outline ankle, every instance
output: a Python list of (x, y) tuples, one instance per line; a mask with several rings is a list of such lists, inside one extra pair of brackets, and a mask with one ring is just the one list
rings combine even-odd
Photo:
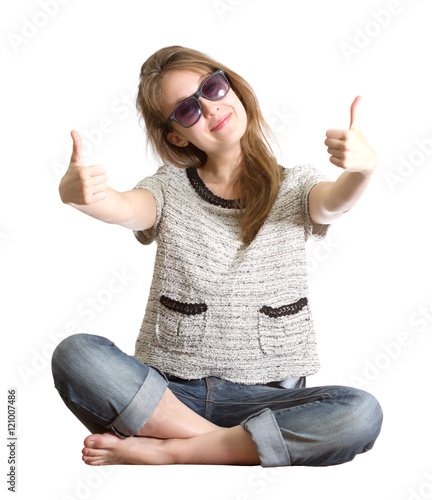
[(169, 439), (164, 439), (164, 451), (170, 464), (184, 464), (188, 463), (186, 453), (186, 446), (184, 446), (189, 439), (174, 438)]

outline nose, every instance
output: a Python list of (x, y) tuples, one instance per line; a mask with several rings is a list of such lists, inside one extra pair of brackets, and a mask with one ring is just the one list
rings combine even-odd
[(201, 96), (199, 99), (202, 108), (203, 116), (205, 117), (209, 117), (211, 116), (219, 110), (220, 105), (220, 101), (212, 101), (205, 98)]

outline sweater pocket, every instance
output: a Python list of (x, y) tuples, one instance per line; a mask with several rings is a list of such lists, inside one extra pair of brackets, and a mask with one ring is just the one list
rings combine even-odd
[(156, 327), (156, 336), (160, 344), (164, 347), (171, 350), (179, 352), (192, 352), (196, 350), (203, 340), (207, 316), (207, 305), (203, 303), (189, 303), (175, 300), (165, 295), (161, 295), (158, 307)]
[(306, 348), (306, 344), (305, 340), (307, 336), (308, 326), (306, 322), (310, 321), (309, 311), (307, 298), (303, 297), (295, 302), (278, 307), (274, 307), (265, 305), (258, 311), (258, 327), (260, 348), (264, 354), (281, 354), (286, 355), (291, 353), (294, 355), (298, 354)]

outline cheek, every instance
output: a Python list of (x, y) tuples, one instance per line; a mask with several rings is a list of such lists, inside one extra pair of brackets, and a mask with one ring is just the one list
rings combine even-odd
[(238, 97), (234, 94), (235, 98), (235, 103), (234, 103), (237, 114), (239, 117), (241, 119), (246, 121), (247, 120), (247, 116), (246, 111), (242, 103)]
[(203, 149), (206, 143), (205, 136), (205, 132), (203, 128), (203, 123), (199, 123), (203, 120), (201, 119), (196, 125), (191, 128), (194, 130), (190, 130), (188, 134), (187, 134), (189, 142), (190, 142), (200, 149)]
[(247, 114), (245, 109), (241, 102), (240, 101), (237, 108), (237, 112), (239, 119), (239, 120), (243, 125), (244, 129), (246, 129), (247, 123)]
[(242, 116), (245, 122), (247, 122), (247, 114), (245, 108), (244, 109), (243, 105), (241, 105), (241, 110)]

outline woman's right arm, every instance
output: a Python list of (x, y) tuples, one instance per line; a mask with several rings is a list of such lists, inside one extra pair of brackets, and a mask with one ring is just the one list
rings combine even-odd
[(97, 219), (107, 223), (118, 224), (133, 230), (142, 230), (151, 228), (156, 221), (156, 203), (152, 194), (144, 189), (135, 189), (124, 192), (119, 192), (107, 186), (106, 168), (100, 165), (85, 166), (82, 157), (82, 142), (78, 132), (72, 130), (71, 134), (73, 141), (73, 150), (69, 167), (67, 171), (61, 180), (59, 187), (60, 196), (63, 202)]

